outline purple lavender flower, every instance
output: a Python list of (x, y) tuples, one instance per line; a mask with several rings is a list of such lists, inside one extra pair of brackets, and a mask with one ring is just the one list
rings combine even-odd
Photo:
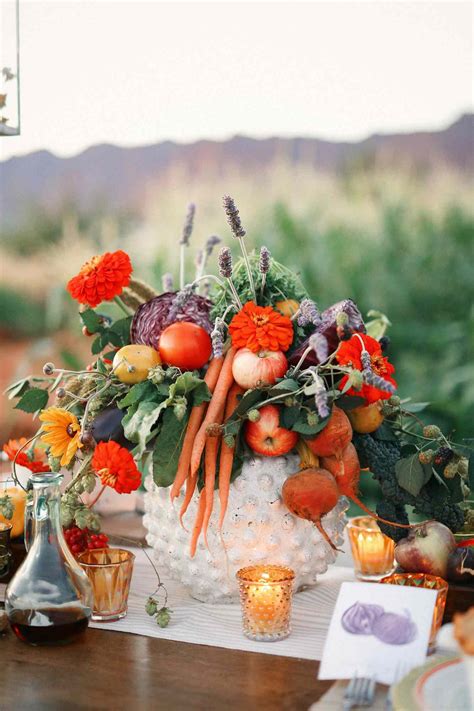
[(246, 232), (243, 228), (241, 223), (241, 219), (239, 215), (239, 211), (236, 207), (235, 203), (232, 197), (226, 194), (223, 199), (223, 203), (224, 207), (227, 217), (227, 221), (235, 238), (238, 239), (245, 237)]
[(397, 391), (393, 384), (374, 373), (372, 369), (368, 368), (363, 368), (362, 375), (364, 382), (378, 389), (388, 393), (393, 394)]
[(232, 255), (230, 249), (224, 246), (219, 253), (218, 259), (219, 271), (222, 276), (229, 279), (232, 277)]
[(371, 363), (371, 359), (370, 355), (368, 351), (364, 349), (364, 350), (361, 351), (361, 363), (364, 370), (367, 370), (371, 371), (372, 369)]
[(315, 394), (315, 402), (318, 413), (320, 418), (323, 419), (329, 416), (329, 411), (327, 399), (327, 392), (325, 388), (323, 380), (318, 376), (316, 382), (318, 387)]
[(223, 348), (224, 344), (223, 341), (223, 332), (222, 323), (218, 320), (216, 320), (214, 328), (211, 334), (212, 348), (214, 357), (218, 358), (222, 357), (223, 353)]
[(260, 250), (259, 266), (259, 270), (262, 274), (266, 274), (269, 271), (271, 263), (271, 254), (266, 246), (262, 246)]
[(205, 254), (207, 258), (211, 256), (214, 247), (216, 246), (222, 241), (220, 237), (216, 235), (211, 235), (207, 240), (204, 249)]
[(168, 292), (173, 291), (173, 277), (171, 273), (165, 273), (162, 277), (162, 287), (164, 292)]
[(298, 325), (303, 326), (311, 324), (317, 326), (321, 323), (321, 317), (318, 309), (316, 305), (312, 300), (308, 299), (304, 299), (300, 304), (299, 309), (297, 313), (297, 321)]
[(189, 240), (193, 229), (193, 225), (196, 207), (193, 203), (189, 203), (187, 213), (183, 229), (182, 236), (180, 240), (180, 245), (189, 245)]
[(177, 316), (181, 313), (183, 308), (193, 292), (193, 289), (191, 285), (187, 285), (184, 289), (178, 291), (171, 305), (166, 322), (167, 323), (174, 323)]
[(309, 346), (313, 349), (315, 353), (319, 363), (324, 362), (328, 357), (328, 342), (325, 336), (320, 333), (314, 333), (309, 339)]

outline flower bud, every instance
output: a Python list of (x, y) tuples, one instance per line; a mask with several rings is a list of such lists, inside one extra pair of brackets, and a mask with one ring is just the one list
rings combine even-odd
[(395, 395), (394, 395), (390, 397), (388, 401), (391, 405), (395, 407), (399, 407), (401, 402), (400, 397)]
[(261, 417), (260, 413), (258, 409), (253, 409), (248, 412), (248, 418), (250, 421), (255, 423), (259, 421)]
[(283, 400), (285, 407), (291, 407), (295, 405), (296, 403), (296, 399), (292, 396), (288, 396)]
[(53, 363), (49, 362), (47, 362), (43, 367), (43, 373), (48, 376), (52, 375), (55, 369), (55, 365)]
[(160, 384), (164, 381), (165, 377), (165, 372), (161, 364), (156, 366), (149, 369), (147, 378), (154, 384), (156, 385)]
[(155, 615), (158, 609), (156, 601), (153, 598), (149, 597), (145, 605), (145, 610), (148, 615), (153, 616)]
[(460, 475), (464, 478), (467, 477), (468, 473), (468, 461), (466, 458), (462, 458), (458, 463), (458, 471)]
[(168, 609), (169, 608), (161, 608), (161, 609), (158, 613), (156, 619), (157, 624), (162, 628), (164, 628), (168, 626), (170, 619), (170, 613)]
[(455, 477), (458, 473), (458, 464), (455, 462), (451, 462), (444, 468), (443, 473), (444, 477), (448, 479), (451, 479)]
[(311, 411), (307, 413), (307, 422), (309, 426), (313, 426), (317, 424), (318, 422), (318, 417), (316, 413), (317, 412)]
[(423, 428), (423, 436), (430, 439), (436, 439), (440, 437), (442, 433), (439, 427), (435, 425), (428, 425)]
[(419, 460), (421, 464), (431, 464), (434, 458), (435, 454), (434, 450), (430, 449), (427, 450), (419, 452), (418, 457)]
[(224, 442), (227, 446), (227, 447), (231, 448), (231, 449), (235, 447), (235, 437), (232, 435), (228, 434), (223, 438)]
[(65, 398), (67, 394), (65, 389), (62, 387), (61, 387), (57, 389), (56, 394), (57, 399), (59, 399), (60, 400)]

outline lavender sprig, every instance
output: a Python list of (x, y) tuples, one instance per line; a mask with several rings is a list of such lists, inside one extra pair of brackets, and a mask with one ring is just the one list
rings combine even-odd
[(309, 299), (303, 299), (300, 304), (298, 311), (292, 316), (292, 320), (296, 319), (299, 326), (303, 327), (311, 324), (317, 327), (322, 321), (320, 313), (315, 303)]
[(260, 297), (263, 299), (264, 290), (266, 282), (266, 276), (270, 268), (271, 264), (271, 254), (266, 246), (262, 246), (260, 250), (259, 265), (259, 270), (262, 275), (262, 279), (260, 291)]
[(169, 292), (173, 291), (174, 285), (173, 281), (173, 277), (171, 273), (166, 273), (162, 275), (162, 288), (164, 292)]
[(226, 279), (234, 299), (239, 309), (243, 307), (239, 297), (232, 280), (232, 270), (233, 272), (232, 255), (230, 249), (224, 246), (219, 252), (218, 263), (220, 275)]
[(362, 371), (362, 377), (365, 383), (385, 392), (387, 392), (393, 395), (396, 391), (395, 386), (391, 383), (375, 373), (371, 368), (364, 368)]
[(183, 290), (178, 291), (171, 305), (166, 322), (167, 324), (172, 323), (176, 320), (176, 318), (182, 311), (185, 305), (192, 294), (193, 293), (193, 289), (192, 285), (187, 285)]
[(318, 413), (320, 418), (323, 419), (329, 416), (329, 412), (328, 403), (327, 392), (323, 380), (319, 376), (315, 376), (315, 384), (317, 385), (317, 389), (315, 395), (315, 402)]
[(231, 229), (233, 235), (239, 242), (246, 267), (250, 286), (254, 301), (257, 302), (255, 286), (252, 272), (244, 240), (244, 237), (246, 233), (242, 226), (239, 212), (232, 197), (226, 194), (223, 199), (223, 203), (227, 218), (227, 221)]
[(184, 277), (185, 247), (188, 246), (193, 227), (195, 212), (196, 209), (194, 203), (189, 203), (186, 218), (184, 224), (181, 238), (179, 243), (180, 245), (180, 289), (184, 289)]
[(309, 345), (314, 351), (320, 364), (328, 359), (328, 342), (326, 338), (323, 334), (319, 333), (314, 333), (309, 339)]
[(221, 238), (216, 235), (211, 235), (206, 241), (203, 249), (198, 250), (197, 254), (195, 259), (196, 271), (195, 279), (200, 279), (204, 273), (205, 268), (208, 260), (212, 253), (215, 246), (221, 242)]
[(215, 358), (220, 358), (223, 354), (224, 343), (223, 336), (223, 328), (224, 324), (220, 319), (216, 319), (213, 331), (211, 333), (211, 338), (213, 354)]

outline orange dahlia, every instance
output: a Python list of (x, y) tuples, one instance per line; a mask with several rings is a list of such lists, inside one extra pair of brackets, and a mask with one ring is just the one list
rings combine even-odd
[[(396, 382), (391, 376), (396, 371), (394, 367), (383, 354), (379, 342), (367, 334), (354, 334), (349, 340), (341, 342), (336, 353), (336, 358), (339, 364), (352, 366), (352, 368), (363, 371), (362, 354), (364, 349), (370, 356), (370, 371), (396, 388)], [(389, 399), (392, 393), (376, 387), (370, 383), (364, 382), (359, 390), (352, 387), (347, 391), (347, 395), (355, 395), (364, 398), (367, 404), (373, 403), (381, 399)], [(343, 389), (349, 377), (345, 375), (339, 383), (339, 388)]]
[(139, 488), (141, 481), (141, 474), (137, 467), (133, 457), (128, 450), (121, 446), (115, 441), (100, 442), (96, 447), (92, 460), (92, 467), (95, 472), (100, 478), (103, 485), (109, 486), (119, 493), (130, 493)]
[[(33, 450), (21, 451), (16, 458), (16, 464), (27, 468), (34, 473), (45, 472), (50, 471), (50, 467), (46, 462), (45, 452), (41, 449), (35, 447)], [(3, 450), (11, 461), (14, 461), (17, 453), (27, 442), (27, 438), (23, 437), (18, 440), (10, 439), (7, 443), (3, 445)]]
[(262, 350), (279, 351), (287, 351), (293, 340), (293, 326), (291, 320), (269, 306), (263, 307), (256, 305), (253, 301), (249, 301), (244, 306), (233, 318), (229, 326), (233, 347), (246, 347), (255, 352)]
[(99, 256), (95, 256), (83, 265), (78, 275), (72, 278), (67, 284), (67, 288), (72, 297), (80, 303), (95, 307), (102, 302), (110, 300), (122, 293), (123, 288), (129, 284), (132, 267), (129, 256), (122, 249), (112, 253), (109, 252)]
[(61, 457), (60, 462), (61, 466), (67, 466), (76, 454), (78, 448), (83, 447), (80, 438), (80, 432), (81, 428), (77, 418), (74, 414), (64, 409), (55, 407), (50, 407), (40, 413), (39, 418), (43, 423), (41, 441), (50, 446), (50, 452), (53, 457)]

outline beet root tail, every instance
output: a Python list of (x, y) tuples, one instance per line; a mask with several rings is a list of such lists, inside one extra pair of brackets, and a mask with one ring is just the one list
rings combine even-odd
[(323, 537), (333, 550), (342, 553), (343, 551), (335, 546), (331, 539), (323, 527), (321, 521), (317, 520), (319, 521), (313, 521), (314, 524), (317, 528)]
[(407, 529), (411, 529), (419, 526), (421, 524), (403, 524), (395, 522), (390, 521), (380, 517), (375, 513), (368, 508), (358, 497), (352, 494), (345, 494), (364, 511), (372, 517), (381, 522), (387, 525), (393, 526), (399, 528)]

